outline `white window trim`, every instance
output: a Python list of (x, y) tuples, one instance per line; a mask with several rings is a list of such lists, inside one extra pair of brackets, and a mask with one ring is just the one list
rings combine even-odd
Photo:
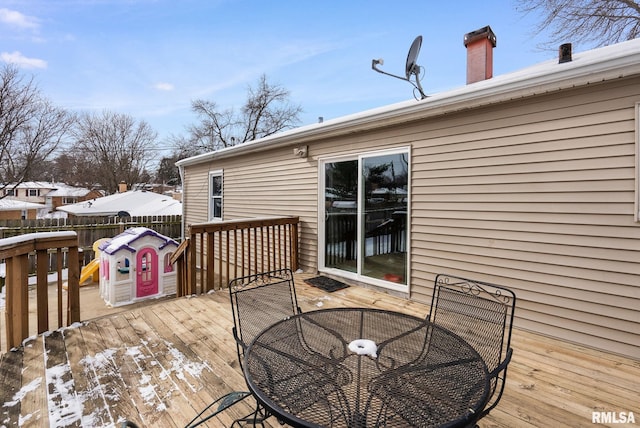
[[(208, 180), (208, 211), (207, 215), (208, 217), (208, 221), (222, 221), (224, 216), (224, 178), (223, 169), (217, 170), (209, 171)], [(213, 211), (212, 182), (212, 178), (217, 176), (221, 177), (222, 181), (221, 192), (220, 200), (221, 198), (221, 217), (213, 217)]]

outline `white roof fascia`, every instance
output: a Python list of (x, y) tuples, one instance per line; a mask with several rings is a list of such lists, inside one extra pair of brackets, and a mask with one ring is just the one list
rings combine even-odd
[(412, 100), (394, 104), (286, 131), (263, 138), (215, 151), (180, 160), (176, 164), (180, 167), (188, 166), (223, 158), (294, 144), (299, 144), (317, 139), (335, 136), (412, 121), (454, 112), (562, 90), (640, 74), (640, 38), (610, 46), (574, 54), (571, 62), (559, 64), (557, 59), (551, 60), (520, 70), (430, 96), (420, 101)]

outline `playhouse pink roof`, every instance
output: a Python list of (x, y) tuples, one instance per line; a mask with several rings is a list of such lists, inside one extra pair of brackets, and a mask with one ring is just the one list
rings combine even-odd
[(153, 230), (143, 227), (135, 227), (126, 230), (122, 233), (106, 241), (99, 245), (99, 250), (107, 254), (111, 255), (122, 249), (125, 249), (133, 253), (137, 251), (137, 249), (133, 244), (139, 239), (145, 236), (152, 236), (161, 240), (161, 244), (158, 248), (163, 248), (171, 244), (178, 246), (178, 243), (174, 240), (163, 235)]

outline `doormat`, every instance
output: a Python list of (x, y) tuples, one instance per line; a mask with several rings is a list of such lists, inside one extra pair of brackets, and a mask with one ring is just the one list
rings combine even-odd
[(345, 288), (349, 287), (349, 285), (331, 278), (326, 277), (322, 276), (319, 276), (303, 280), (308, 284), (321, 289), (328, 292), (333, 292)]

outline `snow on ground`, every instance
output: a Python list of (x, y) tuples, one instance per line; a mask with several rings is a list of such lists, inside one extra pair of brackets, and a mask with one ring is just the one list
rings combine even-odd
[[(0, 291), (0, 310), (5, 309), (6, 295), (6, 288), (4, 285)], [(48, 282), (49, 284), (57, 282), (59, 278), (55, 272), (48, 275)], [(28, 286), (35, 286), (37, 282), (37, 278), (34, 274), (28, 278)], [(6, 268), (4, 263), (0, 263), (0, 278), (6, 278)], [(68, 281), (68, 269), (63, 269), (61, 273), (61, 281)]]
[[(65, 363), (46, 369), (44, 379), (40, 377), (25, 385), (9, 401), (5, 402), (3, 407), (10, 407), (25, 399), (30, 399), (29, 394), (41, 387), (41, 382), (46, 382), (50, 427), (78, 424), (88, 427), (97, 426), (117, 427), (122, 422), (114, 419), (107, 409), (107, 401), (120, 401), (121, 395), (115, 386), (106, 381), (117, 377), (123, 382), (136, 385), (147, 406), (154, 411), (162, 411), (166, 409), (164, 398), (158, 395), (158, 386), (153, 382), (153, 378), (143, 370), (144, 361), (153, 354), (148, 346), (148, 342), (141, 339), (139, 345), (106, 349), (93, 355), (87, 355), (79, 361), (89, 388), (83, 391), (76, 391), (73, 377), (69, 364)], [(189, 379), (199, 378), (203, 370), (212, 370), (207, 364), (201, 361), (192, 361), (169, 342), (165, 341), (167, 364), (163, 367), (160, 375), (161, 379), (178, 379), (194, 392), (198, 387), (190, 382)], [(117, 368), (116, 353), (131, 358), (136, 368), (137, 379), (123, 379)], [(85, 414), (84, 403), (90, 399), (94, 402), (104, 401), (104, 406), (92, 410), (93, 413)], [(36, 415), (26, 415), (21, 417), (21, 425), (32, 419)], [(82, 327), (82, 322), (62, 330)], [(181, 391), (175, 380), (172, 391)], [(159, 363), (153, 360), (151, 366)]]

